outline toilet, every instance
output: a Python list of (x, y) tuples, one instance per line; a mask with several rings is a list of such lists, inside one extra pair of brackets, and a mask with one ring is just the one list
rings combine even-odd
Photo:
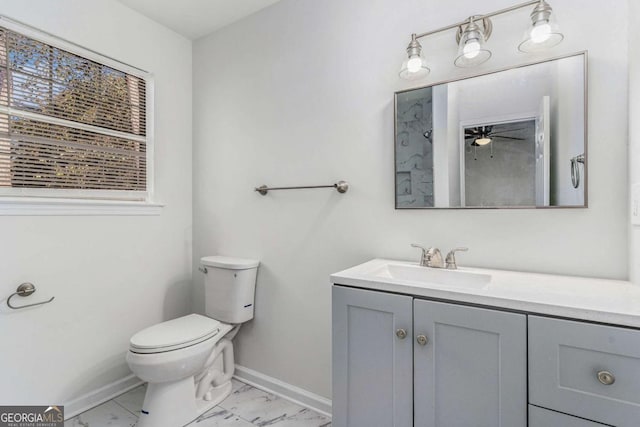
[(234, 357), (232, 340), (237, 333), (241, 324), (253, 318), (256, 277), (259, 261), (247, 259), (218, 256), (201, 258), (201, 270), (205, 277), (205, 315), (192, 314), (157, 324), (138, 332), (131, 338), (126, 360), (133, 373), (148, 383), (147, 390), (137, 427), (176, 427), (186, 425), (208, 410), (216, 406), (231, 393), (231, 379), (234, 372)]

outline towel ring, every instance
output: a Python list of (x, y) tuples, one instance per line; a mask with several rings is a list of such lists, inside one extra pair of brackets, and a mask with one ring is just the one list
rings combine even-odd
[(8, 307), (15, 310), (30, 307), (42, 305), (47, 304), (53, 301), (55, 297), (52, 297), (48, 300), (37, 303), (29, 304), (21, 306), (15, 306), (11, 304), (11, 298), (17, 295), (22, 297), (26, 297), (32, 295), (36, 290), (35, 286), (31, 283), (26, 282), (18, 286), (15, 293), (11, 294), (7, 299), (7, 303)]
[(570, 159), (571, 167), (570, 165), (571, 173), (571, 178), (572, 186), (577, 189), (580, 185), (581, 179), (579, 164), (585, 164), (585, 158), (584, 154), (577, 156)]

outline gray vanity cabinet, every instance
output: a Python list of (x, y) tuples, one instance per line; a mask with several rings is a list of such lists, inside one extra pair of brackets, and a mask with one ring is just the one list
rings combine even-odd
[(414, 303), (414, 427), (527, 427), (527, 369), (526, 315), (416, 299)]
[(594, 422), (580, 418), (571, 416), (564, 414), (531, 405), (529, 407), (529, 427), (607, 427), (607, 425)]
[(415, 299), (407, 296), (333, 286), (333, 427), (525, 427), (527, 423), (526, 370), (526, 315)]
[(535, 316), (529, 316), (529, 399), (531, 404), (617, 427), (640, 427), (640, 331), (632, 329)]
[(332, 290), (333, 344), (333, 415), (332, 426), (337, 427), (413, 427), (413, 393), (412, 338), (413, 334), (412, 297), (395, 295), (363, 290), (357, 290), (334, 286)]

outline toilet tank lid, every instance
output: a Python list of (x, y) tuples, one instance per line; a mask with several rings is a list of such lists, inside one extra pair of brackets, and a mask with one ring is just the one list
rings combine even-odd
[(209, 256), (201, 258), (201, 262), (204, 266), (237, 270), (256, 268), (261, 263), (257, 260), (240, 258), (223, 256)]

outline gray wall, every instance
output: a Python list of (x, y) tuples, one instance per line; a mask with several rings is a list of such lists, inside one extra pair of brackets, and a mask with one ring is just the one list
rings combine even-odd
[[(511, 123), (510, 129), (524, 128), (524, 131), (504, 134), (510, 136), (516, 135), (527, 139), (519, 141), (494, 138), (490, 145), (475, 148), (467, 142), (465, 153), (465, 200), (466, 206), (536, 206), (536, 196), (535, 120)], [(506, 129), (507, 127), (496, 126), (496, 129)]]
[[(194, 43), (194, 257), (218, 253), (259, 258), (263, 262), (258, 277), (256, 318), (242, 330), (237, 340), (238, 363), (325, 396), (330, 396), (330, 299), (329, 274), (375, 257), (417, 259), (418, 253), (408, 246), (413, 242), (447, 248), (469, 245), (471, 251), (459, 257), (459, 264), (613, 278), (627, 278), (627, 63), (627, 1), (612, 2), (603, 8), (599, 0), (561, 0), (553, 3), (567, 40), (546, 55), (550, 57), (588, 49), (590, 56), (590, 209), (582, 210), (396, 211), (394, 207), (393, 152), (393, 91), (418, 86), (400, 81), (397, 76), (410, 33), (436, 28), (475, 14), (513, 5), (512, 0), (453, 0), (446, 3), (420, 0), (286, 0)], [(493, 59), (476, 70), (455, 69), (452, 64), (456, 51), (453, 33), (426, 39), (423, 44), (433, 73), (423, 83), (427, 84), (532, 60), (531, 56), (518, 54), (516, 47), (528, 21), (529, 9), (494, 19)], [(320, 184), (346, 178), (353, 186), (345, 196), (329, 190), (274, 192), (264, 198), (251, 190), (262, 184)], [(195, 308), (202, 311), (202, 278), (196, 275), (194, 295)], [(613, 23), (591, 32), (584, 24), (593, 21)]]

